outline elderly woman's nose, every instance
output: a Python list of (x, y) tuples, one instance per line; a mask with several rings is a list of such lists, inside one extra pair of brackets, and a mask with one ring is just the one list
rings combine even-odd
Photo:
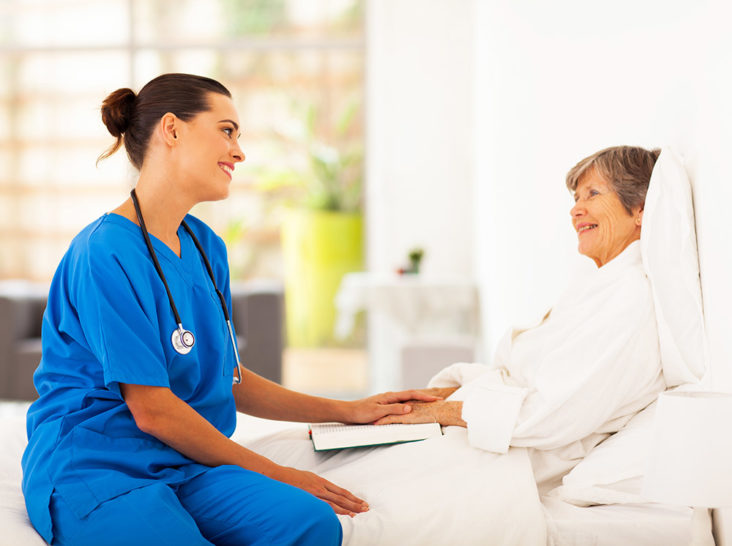
[(573, 217), (580, 215), (584, 212), (584, 208), (578, 200), (570, 210), (570, 216)]

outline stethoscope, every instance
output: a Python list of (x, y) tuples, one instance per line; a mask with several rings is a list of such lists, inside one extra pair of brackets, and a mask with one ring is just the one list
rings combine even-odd
[[(182, 326), (182, 322), (167, 282), (151, 242), (141, 211), (135, 190), (133, 188), (130, 194), (132, 199), (143, 236), (156, 270), (165, 287), (177, 326), (171, 334), (171, 343), (176, 352), (182, 355), (188, 354), (195, 345), (195, 337), (193, 333)], [(224, 296), (217, 287), (211, 265), (199, 241), (184, 219), (181, 224), (190, 236), (199, 252), (220, 301), (224, 316), (228, 329), (232, 346), (237, 364), (237, 377), (233, 379), (233, 384), (239, 384), (242, 380), (240, 358), (234, 340), (233, 331), (230, 318)]]

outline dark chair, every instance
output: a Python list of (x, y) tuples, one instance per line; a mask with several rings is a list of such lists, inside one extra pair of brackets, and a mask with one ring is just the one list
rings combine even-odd
[[(47, 298), (48, 286), (20, 281), (0, 281), (0, 399), (33, 400), (38, 397), (33, 382), (33, 374), (38, 366), (41, 356), (41, 326)], [(242, 365), (274, 382), (282, 383), (283, 323), (283, 291), (280, 283), (274, 282), (252, 281), (232, 285), (232, 317), (237, 333)]]
[(240, 356), (242, 366), (268, 379), (281, 384), (282, 380), (282, 366), (284, 343), (284, 300), (282, 283), (270, 281), (251, 281), (242, 283), (234, 283), (231, 288), (232, 298), (232, 317), (237, 333)]
[(32, 376), (41, 358), (41, 325), (47, 297), (47, 286), (21, 281), (0, 282), (0, 398), (26, 400), (32, 400), (38, 397), (33, 385)]

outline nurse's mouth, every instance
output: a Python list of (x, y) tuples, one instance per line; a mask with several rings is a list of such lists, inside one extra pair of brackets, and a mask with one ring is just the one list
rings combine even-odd
[(232, 178), (232, 174), (234, 169), (234, 165), (230, 163), (223, 162), (219, 162), (218, 164), (221, 169), (228, 175), (230, 179)]

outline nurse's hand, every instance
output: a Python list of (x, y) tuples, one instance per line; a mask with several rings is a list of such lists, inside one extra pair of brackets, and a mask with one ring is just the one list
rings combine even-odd
[(444, 426), (456, 425), (457, 426), (467, 427), (466, 422), (461, 418), (462, 410), (462, 401), (447, 401), (439, 400), (431, 403), (413, 403), (411, 413), (400, 415), (388, 415), (376, 421), (375, 424), (379, 425), (397, 423), (405, 423), (409, 424), (437, 422)]
[(271, 476), (275, 479), (302, 489), (323, 500), (329, 504), (337, 514), (347, 515), (352, 517), (359, 513), (370, 510), (368, 504), (348, 491), (311, 472), (304, 471), (289, 467), (281, 467)]
[(419, 390), (408, 390), (406, 391), (381, 393), (367, 398), (350, 402), (346, 402), (347, 410), (344, 422), (353, 423), (371, 423), (389, 415), (402, 416), (411, 412), (415, 402), (434, 402), (442, 398)]

